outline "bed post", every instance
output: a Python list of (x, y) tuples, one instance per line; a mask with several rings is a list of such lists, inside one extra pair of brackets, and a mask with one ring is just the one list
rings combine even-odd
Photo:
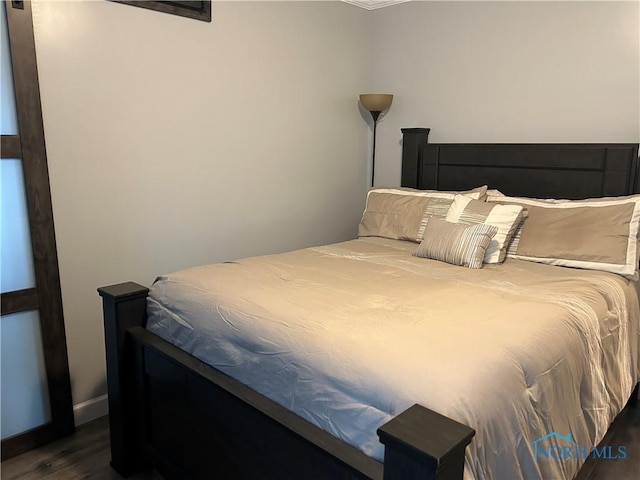
[(146, 325), (146, 306), (147, 288), (132, 282), (99, 288), (98, 291), (103, 300), (103, 308), (106, 354), (110, 436), (111, 446), (111, 466), (124, 477), (144, 468), (144, 462), (139, 441), (139, 433), (136, 421), (137, 417), (135, 408), (136, 386), (135, 382), (137, 373), (134, 367), (136, 362), (134, 348), (127, 334), (129, 328)]
[(403, 135), (402, 160), (401, 186), (413, 188), (421, 188), (420, 181), (421, 183), (422, 157), (423, 146), (427, 144), (430, 128), (402, 128), (401, 130)]
[(463, 478), (465, 449), (476, 432), (471, 428), (426, 408), (416, 404), (379, 428), (378, 433), (381, 443), (385, 444), (384, 467), (384, 480), (403, 479), (440, 480), (459, 480)]

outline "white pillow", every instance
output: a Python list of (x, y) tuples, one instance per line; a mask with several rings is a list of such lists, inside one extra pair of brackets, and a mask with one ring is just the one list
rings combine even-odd
[(484, 259), (484, 263), (502, 263), (506, 256), (506, 250), (513, 235), (523, 216), (523, 207), (519, 205), (503, 205), (479, 201), (457, 194), (446, 216), (446, 221), (455, 223), (474, 224), (484, 224), (496, 226), (498, 230), (487, 248)]

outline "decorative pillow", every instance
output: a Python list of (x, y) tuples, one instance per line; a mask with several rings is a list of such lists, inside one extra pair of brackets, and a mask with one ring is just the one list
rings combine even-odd
[(496, 189), (488, 189), (486, 193), (486, 197), (503, 197), (505, 196), (500, 190)]
[(412, 241), (419, 243), (422, 239), (427, 216), (435, 215), (443, 219), (457, 193), (476, 199), (485, 197), (487, 187), (483, 186), (466, 192), (453, 192), (426, 190), (420, 190), (405, 188), (374, 188), (368, 192), (365, 210), (359, 225), (358, 237), (373, 236)]
[(640, 196), (629, 196), (579, 200), (543, 200), (518, 197), (497, 197), (488, 199), (489, 203), (497, 202), (523, 205), (527, 211), (527, 219), (515, 237), (509, 249), (508, 257), (548, 264), (606, 271), (619, 274), (631, 279), (636, 279), (639, 252), (637, 240), (640, 223)]
[(497, 227), (497, 232), (486, 251), (484, 263), (500, 263), (504, 261), (508, 245), (523, 217), (523, 207), (519, 205), (503, 205), (495, 203), (488, 203), (475, 200), (461, 195), (457, 195), (446, 216), (447, 221), (456, 223), (475, 224), (487, 224)]
[(455, 265), (464, 266), (475, 269), (482, 268), (486, 250), (499, 229), (495, 226), (483, 224), (470, 225), (450, 222), (435, 218), (430, 220), (426, 226), (424, 239), (413, 254), (414, 256), (442, 261)]
[(521, 235), (522, 229), (525, 222), (528, 217), (528, 210), (524, 209), (523, 214), (521, 219), (516, 226), (513, 235), (508, 243), (506, 251), (506, 257), (512, 257), (516, 253), (517, 249)]
[[(431, 190), (427, 189), (423, 190), (406, 187), (398, 187), (393, 189), (406, 192), (417, 193), (436, 193), (436, 194), (440, 193), (457, 194), (470, 196), (472, 198), (485, 201), (489, 192), (487, 185), (483, 185), (472, 189), (463, 191), (453, 190)], [(495, 193), (502, 194), (498, 190), (491, 190), (495, 195)]]

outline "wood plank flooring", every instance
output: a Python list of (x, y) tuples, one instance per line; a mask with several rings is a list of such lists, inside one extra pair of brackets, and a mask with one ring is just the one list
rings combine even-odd
[(600, 445), (615, 446), (626, 446), (626, 459), (604, 460), (596, 460), (590, 457), (584, 464), (575, 480), (636, 480), (640, 478), (640, 398), (631, 399), (625, 408), (614, 421)]
[[(109, 443), (108, 416), (78, 427), (75, 434), (3, 462), (0, 467), (0, 479), (5, 480), (39, 480), (44, 479), (77, 480), (81, 479), (118, 480), (123, 479), (109, 465), (110, 456)], [(634, 405), (630, 405), (618, 416), (601, 445), (626, 445), (627, 456), (625, 459), (595, 461), (589, 458), (575, 480), (637, 480), (640, 476), (640, 400), (636, 399)], [(163, 480), (163, 476), (153, 471), (128, 477), (132, 480)]]
[[(73, 480), (86, 479), (109, 480), (119, 480), (123, 479), (109, 464), (111, 457), (110, 451), (108, 417), (103, 417), (76, 428), (76, 433), (70, 436), (56, 441), (3, 462), (0, 467), (0, 479), (5, 480), (38, 480), (42, 479), (51, 480)], [(130, 476), (128, 480), (163, 480), (162, 476), (153, 471)]]

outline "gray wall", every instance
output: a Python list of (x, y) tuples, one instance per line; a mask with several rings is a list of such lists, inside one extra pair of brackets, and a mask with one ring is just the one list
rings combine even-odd
[(68, 2), (35, 1), (34, 22), (74, 402), (79, 403), (106, 393), (102, 325), (97, 286), (130, 280), (149, 285), (157, 275), (195, 265), (349, 239), (355, 236), (366, 190), (367, 126), (357, 109), (357, 94), (366, 88), (370, 74), (368, 12), (339, 2), (214, 2), (212, 24), (104, 1)]
[(598, 1), (540, 2), (428, 2), (414, 1), (372, 12), (372, 89), (395, 94), (394, 102), (386, 118), (381, 118), (378, 128), (376, 183), (380, 185), (397, 185), (400, 180), (400, 127), (431, 127), (430, 142), (638, 142), (640, 138), (640, 3)]

